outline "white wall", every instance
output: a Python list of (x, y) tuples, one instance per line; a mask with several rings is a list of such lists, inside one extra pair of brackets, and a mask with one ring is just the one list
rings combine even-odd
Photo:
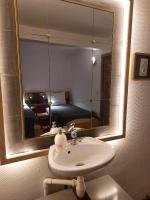
[[(75, 105), (87, 110), (91, 111), (92, 110), (96, 112), (99, 117), (100, 109), (100, 101), (99, 103), (100, 98), (100, 94), (101, 86), (100, 88), (101, 68), (101, 58), (102, 50), (96, 49), (92, 50), (91, 48), (85, 49), (77, 48), (79, 49), (74, 50), (71, 55), (71, 85), (72, 103)], [(93, 66), (92, 61), (92, 56), (94, 55), (96, 59), (96, 62)], [(93, 99), (93, 103), (90, 102), (90, 99)]]
[[(91, 48), (87, 48), (71, 47), (56, 45), (49, 45), (49, 43), (36, 41), (26, 40), (21, 40), (20, 46), (21, 52), (21, 62), (23, 87), (24, 91), (70, 91), (71, 97), (71, 102), (75, 105), (87, 110), (91, 111), (92, 110), (96, 112), (99, 117), (100, 110), (100, 94), (101, 86), (100, 88), (101, 68), (101, 57), (102, 51), (97, 49), (92, 50)], [(93, 66), (92, 61), (92, 55), (96, 56), (96, 62)], [(90, 99), (93, 99), (93, 103), (90, 103)]]
[(45, 91), (49, 90), (49, 47), (48, 43), (38, 42), (31, 41), (25, 40), (21, 40), (20, 44), (21, 58), (22, 79), (23, 87), (24, 91), (35, 91), (33, 90), (41, 91), (39, 90)]
[(70, 63), (70, 53), (71, 49), (67, 47), (63, 46), (59, 46), (51, 45), (50, 48), (50, 85), (51, 91), (68, 91), (70, 90), (70, 86), (69, 81), (70, 81), (69, 77)]
[(50, 45), (48, 44), (50, 43), (27, 40), (21, 40), (21, 44), (20, 47), (21, 51), (22, 71), (22, 75), (23, 87), (24, 91), (35, 91), (33, 90), (41, 91), (39, 90), (46, 91), (50, 91), (50, 87), (52, 91), (63, 91), (68, 90), (70, 89), (69, 84), (69, 73), (70, 61), (69, 50), (67, 47)]
[[(143, 199), (145, 194), (150, 194), (150, 177), (149, 173), (150, 169), (150, 125), (149, 121), (150, 117), (150, 81), (130, 81), (129, 86), (129, 92), (127, 124), (127, 130), (125, 139), (117, 140), (111, 143), (116, 150), (116, 157), (114, 161), (110, 164), (105, 169), (95, 173), (91, 174), (88, 178), (98, 177), (104, 174), (109, 174), (131, 195), (137, 200)], [(42, 195), (42, 180), (46, 177), (50, 177), (51, 173), (48, 168), (48, 163), (46, 158), (37, 158), (30, 160), (21, 162), (0, 167), (0, 193), (1, 199), (6, 200), (32, 200)], [(145, 52), (150, 52), (150, 39), (149, 41), (150, 25), (149, 21), (150, 17), (150, 0), (135, 0), (134, 11), (133, 25), (132, 44), (132, 52), (138, 51)]]

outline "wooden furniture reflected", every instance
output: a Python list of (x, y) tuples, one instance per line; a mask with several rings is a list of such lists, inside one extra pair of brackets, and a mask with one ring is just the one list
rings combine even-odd
[(48, 103), (44, 103), (42, 104), (33, 104), (31, 107), (31, 109), (35, 114), (36, 123), (42, 127), (40, 128), (44, 131), (45, 126), (47, 128), (49, 128), (50, 124), (50, 104)]
[(109, 123), (110, 105), (110, 101), (111, 85), (111, 74), (112, 58), (112, 54), (110, 53), (106, 53), (108, 54), (103, 54), (101, 57), (101, 96), (100, 109), (100, 113), (101, 125), (108, 125)]

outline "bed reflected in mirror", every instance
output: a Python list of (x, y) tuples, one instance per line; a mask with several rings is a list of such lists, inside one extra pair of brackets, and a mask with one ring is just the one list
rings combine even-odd
[[(91, 48), (74, 47), (58, 45), (49, 45), (52, 55), (54, 55), (51, 61), (54, 65), (50, 65), (50, 70), (44, 68), (49, 66), (46, 62), (46, 57), (43, 63), (39, 62), (44, 58), (41, 58), (42, 52), (47, 49), (47, 43), (40, 43), (38, 49), (42, 47), (39, 57), (33, 50), (33, 46), (39, 44), (36, 42), (26, 40), (21, 42), (22, 68), (23, 91), (24, 97), (24, 112), (25, 134), (26, 138), (40, 136), (49, 131), (53, 122), (56, 122), (57, 126), (62, 126), (60, 127), (69, 126), (73, 122), (75, 122), (76, 126), (86, 130), (91, 128), (109, 124), (109, 116), (103, 117), (99, 115), (106, 114), (103, 110), (105, 105), (101, 105), (103, 102), (100, 97), (105, 95), (106, 91), (104, 87), (105, 85), (101, 80), (102, 77), (100, 63), (101, 56), (100, 55), (100, 50), (96, 49), (94, 51), (97, 56), (95, 65), (91, 64)], [(92, 81), (92, 73), (95, 77), (96, 82)], [(30, 50), (30, 42), (32, 46), (32, 50)], [(92, 87), (92, 83), (96, 85)], [(108, 108), (109, 104), (105, 106)], [(27, 48), (25, 53), (25, 47)], [(32, 60), (30, 57), (32, 54)], [(105, 99), (104, 103), (106, 103)]]
[[(54, 1), (43, 0), (37, 2), (38, 5), (35, 9), (34, 16), (32, 12), (32, 3), (28, 1), (18, 0), (19, 25), (21, 69), (23, 94), (23, 109), (24, 131), (24, 138), (40, 137), (48, 135), (52, 126), (52, 122), (56, 122), (57, 127), (69, 127), (72, 122), (75, 122), (76, 126), (84, 130), (109, 125), (110, 108), (111, 72), (112, 42), (114, 16), (113, 12), (104, 11), (75, 4), (69, 4), (66, 2), (58, 0)], [(43, 4), (42, 11), (37, 9), (42, 1)], [(75, 16), (78, 9), (78, 16)], [(69, 8), (69, 13), (65, 10)], [(45, 4), (45, 13), (44, 11)]]

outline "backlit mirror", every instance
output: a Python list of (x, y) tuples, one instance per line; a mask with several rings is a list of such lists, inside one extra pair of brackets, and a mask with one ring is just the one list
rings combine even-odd
[[(67, 129), (73, 121), (81, 130), (78, 134), (79, 137), (86, 136), (96, 137), (103, 140), (110, 140), (125, 137), (127, 104), (128, 82), (132, 20), (133, 0), (100, 0), (95, 3), (91, 0), (38, 0), (34, 1), (26, 0), (12, 0), (9, 8), (0, 13), (2, 23), (8, 25), (13, 24), (11, 31), (2, 31), (1, 53), (0, 53), (2, 64), (0, 68), (0, 79), (1, 87), (0, 116), (2, 123), (1, 132), (2, 132), (0, 141), (2, 149), (1, 160), (3, 164), (40, 156), (47, 155), (48, 149), (54, 142), (54, 135), (48, 133), (55, 120), (57, 126), (62, 126)], [(6, 17), (11, 8), (12, 18)], [(70, 134), (66, 135), (70, 140)]]

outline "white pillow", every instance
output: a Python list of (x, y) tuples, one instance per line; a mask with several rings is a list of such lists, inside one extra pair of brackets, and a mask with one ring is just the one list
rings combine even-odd
[(66, 92), (55, 92), (57, 93), (52, 93), (51, 97), (51, 101), (52, 105), (56, 105), (54, 106), (59, 105), (66, 104), (65, 93)]

